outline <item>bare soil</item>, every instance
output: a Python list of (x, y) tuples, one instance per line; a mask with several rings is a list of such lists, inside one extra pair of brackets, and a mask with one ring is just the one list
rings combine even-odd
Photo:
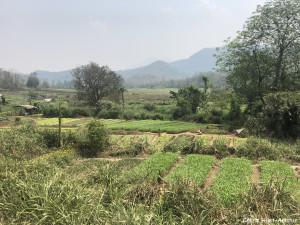
[(203, 191), (207, 191), (212, 184), (213, 182), (220, 170), (220, 161), (218, 160), (216, 160), (216, 164), (215, 164), (207, 175), (205, 182), (202, 189)]
[(178, 161), (172, 166), (172, 168), (163, 176), (165, 177), (174, 171), (178, 165), (182, 163), (183, 159), (182, 157), (179, 157)]
[(256, 184), (258, 184), (260, 180), (260, 169), (259, 164), (254, 164), (253, 166), (252, 164), (253, 170), (253, 182)]

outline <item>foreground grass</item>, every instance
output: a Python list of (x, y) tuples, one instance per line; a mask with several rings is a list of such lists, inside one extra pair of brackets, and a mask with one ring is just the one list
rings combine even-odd
[[(199, 186), (191, 183), (180, 182), (171, 186), (167, 184), (162, 185), (150, 180), (130, 179), (127, 172), (132, 170), (146, 171), (146, 164), (150, 165), (156, 157), (161, 158), (163, 153), (157, 153), (151, 161), (142, 161), (138, 159), (128, 159), (112, 162), (102, 160), (77, 158), (70, 150), (61, 152), (57, 151), (29, 161), (18, 161), (0, 156), (0, 224), (7, 224), (215, 224), (241, 224), (243, 218), (286, 218), (298, 218), (299, 204), (286, 196), (278, 198), (276, 186), (272, 189), (253, 189), (249, 187), (245, 197), (235, 204), (234, 208), (228, 207), (211, 192), (202, 193)], [(178, 158), (174, 153), (165, 153), (171, 158)], [(253, 207), (259, 202), (259, 209)], [(163, 165), (169, 162), (165, 160)], [(272, 203), (276, 198), (276, 204)], [(268, 198), (264, 197), (267, 192)]]
[(264, 160), (266, 161), (262, 161), (259, 163), (261, 170), (261, 180), (264, 184), (268, 184), (270, 181), (274, 181), (282, 183), (282, 187), (286, 189), (291, 192), (293, 192), (298, 189), (300, 188), (297, 184), (297, 178), (294, 171), (288, 163), (277, 161), (268, 161)]

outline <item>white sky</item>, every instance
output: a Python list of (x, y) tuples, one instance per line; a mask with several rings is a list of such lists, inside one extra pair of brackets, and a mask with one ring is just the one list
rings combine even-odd
[(235, 36), (237, 31), (242, 29), (243, 24), (256, 8), (257, 4), (264, 4), (265, 0), (0, 0), (0, 68), (26, 73), (36, 70), (61, 71), (70, 69), (93, 61), (101, 65), (107, 65), (113, 70), (126, 69), (147, 64), (155, 60), (171, 61), (186, 58), (203, 48), (222, 46), (225, 39)]

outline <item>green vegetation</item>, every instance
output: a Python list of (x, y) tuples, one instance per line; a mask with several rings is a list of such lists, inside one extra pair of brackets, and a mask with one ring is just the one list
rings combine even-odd
[(224, 137), (217, 137), (213, 142), (213, 146), (220, 150), (225, 147), (229, 147), (230, 143), (230, 138)]
[(173, 183), (177, 183), (183, 180), (186, 180), (190, 182), (194, 182), (198, 184), (196, 185), (202, 186), (204, 183), (207, 177), (207, 175), (210, 170), (214, 164), (214, 160), (215, 161), (213, 156), (209, 156), (197, 155), (192, 154), (185, 157), (183, 162), (177, 166), (175, 170), (169, 174), (166, 178), (169, 181)]
[[(43, 126), (58, 126), (58, 118), (50, 118), (48, 119), (38, 120), (37, 123), (38, 125)], [(81, 120), (81, 119), (63, 118), (63, 119), (62, 123), (66, 124), (76, 122)]]
[(236, 202), (242, 201), (240, 194), (248, 191), (250, 187), (248, 183), (252, 181), (253, 169), (252, 171), (251, 161), (243, 158), (224, 158), (221, 163), (221, 168), (220, 172), (215, 179), (212, 187), (212, 191), (219, 197), (221, 201), (227, 205), (231, 205), (236, 204)]
[(125, 123), (108, 125), (107, 127), (110, 129), (115, 130), (125, 130), (129, 131), (132, 130), (136, 130), (144, 132), (153, 132), (157, 133), (160, 129), (161, 132), (174, 133), (179, 133), (189, 131), (192, 129), (196, 129), (202, 125), (200, 124), (192, 123), (177, 121), (170, 121), (150, 120), (143, 120), (141, 121), (130, 121)]
[(247, 139), (248, 138), (243, 138), (235, 137), (234, 140), (234, 146), (238, 148), (242, 146), (246, 145)]
[[(182, 80), (170, 80), (159, 84), (181, 89), (126, 89), (122, 83), (122, 78), (108, 68), (92, 63), (73, 70), (75, 90), (53, 90), (46, 81), (41, 86), (35, 74), (30, 75), (26, 87), (21, 74), (0, 70), (0, 224), (243, 224), (243, 218), (263, 218), (267, 219), (300, 218), (299, 166), (300, 152), (299, 37), (299, 0), (271, 0), (258, 8), (235, 39), (227, 43), (218, 57), (220, 71), (226, 72), (227, 89), (219, 89), (222, 82), (217, 78), (226, 74), (207, 73)], [(39, 114), (27, 116), (29, 108), (20, 106), (29, 104), (36, 106)], [(243, 127), (243, 132), (235, 137), (234, 131)], [(208, 80), (219, 80), (215, 88)], [(62, 117), (61, 129), (57, 129), (59, 122), (58, 116)], [(70, 82), (65, 82), (61, 87), (70, 87)], [(51, 103), (42, 99), (52, 99)], [(153, 132), (158, 134), (143, 133)]]
[(259, 163), (261, 170), (261, 180), (264, 184), (268, 185), (271, 181), (275, 182), (279, 182), (282, 186), (282, 188), (290, 192), (295, 192), (298, 188), (298, 184), (296, 176), (294, 171), (288, 163), (277, 161), (262, 161)]
[(175, 152), (189, 153), (193, 153), (194, 151), (194, 143), (192, 142), (193, 136), (189, 135), (179, 135), (175, 140), (171, 142), (167, 145), (165, 146), (164, 151)]
[(148, 178), (155, 179), (158, 177), (159, 173), (162, 173), (159, 175), (162, 175), (166, 173), (178, 159), (179, 155), (172, 153), (168, 152), (166, 153), (158, 152), (160, 153), (156, 153), (144, 161), (127, 174), (132, 179)]
[(156, 151), (160, 151), (163, 150), (166, 145), (171, 141), (174, 136), (170, 135), (166, 135), (162, 134), (161, 136), (156, 139), (152, 146), (152, 147), (156, 153)]

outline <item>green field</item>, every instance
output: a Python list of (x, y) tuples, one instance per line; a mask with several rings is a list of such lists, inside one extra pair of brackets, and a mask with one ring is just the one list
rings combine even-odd
[(194, 182), (201, 187), (204, 183), (207, 177), (207, 175), (210, 170), (214, 164), (214, 157), (210, 156), (198, 155), (194, 155), (192, 154), (185, 157), (182, 163), (177, 166), (175, 170), (166, 177), (167, 180), (173, 183), (177, 183), (183, 181)]
[(249, 190), (249, 184), (252, 180), (253, 171), (251, 165), (251, 161), (241, 158), (226, 158), (222, 160), (220, 172), (217, 176), (214, 182), (212, 187), (212, 191), (219, 197), (221, 201), (228, 205), (232, 204), (236, 201), (240, 200), (237, 196)]

